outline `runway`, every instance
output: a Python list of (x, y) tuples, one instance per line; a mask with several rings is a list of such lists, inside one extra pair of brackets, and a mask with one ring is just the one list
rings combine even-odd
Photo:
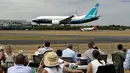
[[(88, 38), (85, 40), (48, 40), (53, 44), (64, 44), (68, 43), (79, 44), (83, 44), (87, 43), (92, 40), (97, 43), (129, 43), (130, 41), (130, 36), (93, 36), (79, 35), (62, 35), (48, 34), (6, 34), (2, 33), (4, 34), (1, 33), (0, 36), (3, 35), (7, 35), (8, 37), (8, 35), (23, 36), (45, 36), (52, 37), (63, 38), (67, 37), (68, 38), (76, 38), (74, 39), (79, 38)], [(0, 40), (0, 44), (43, 44), (45, 40)]]

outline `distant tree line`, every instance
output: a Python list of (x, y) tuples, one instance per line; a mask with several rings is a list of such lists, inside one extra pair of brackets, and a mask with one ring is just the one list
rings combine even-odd
[[(52, 26), (48, 25), (11, 25), (5, 26), (1, 25), (0, 28), (0, 30), (26, 30), (26, 29), (30, 30), (34, 29), (32, 30), (79, 30), (81, 28), (85, 28), (94, 27), (92, 26), (74, 26), (68, 25), (62, 26), (58, 26), (50, 25)], [(98, 30), (123, 30), (130, 29), (130, 26), (114, 25), (110, 25), (108, 26), (99, 26)]]

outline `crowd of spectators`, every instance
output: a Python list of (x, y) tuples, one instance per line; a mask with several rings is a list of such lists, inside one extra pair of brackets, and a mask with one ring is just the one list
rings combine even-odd
[[(36, 72), (39, 73), (62, 73), (66, 72), (73, 73), (81, 73), (84, 71), (80, 70), (72, 69), (71, 70), (70, 65), (73, 64), (76, 66), (80, 64), (81, 64), (80, 59), (80, 58), (77, 58), (77, 54), (73, 49), (73, 44), (67, 44), (67, 48), (63, 50), (59, 50), (61, 49), (54, 51), (53, 47), (52, 49), (49, 41), (46, 41), (43, 46), (39, 46), (37, 49), (37, 51), (32, 55), (38, 56), (42, 54), (42, 58), (40, 63), (39, 61), (39, 67), (37, 67)], [(17, 55), (15, 55), (12, 51), (12, 50), (11, 46), (3, 47), (5, 46), (0, 46), (0, 73), (33, 73), (33, 72), (32, 68), (27, 65), (29, 65), (29, 61), (27, 56), (25, 55), (24, 54), (22, 50), (19, 50)], [(105, 53), (100, 50), (95, 44), (93, 41), (89, 41), (88, 44), (88, 48), (83, 54), (81, 57), (81, 58), (86, 59), (87, 59), (87, 66), (86, 73), (96, 73), (98, 69), (99, 66), (105, 66), (107, 64), (102, 58), (101, 60), (101, 56), (105, 55)], [(119, 55), (121, 59), (121, 63), (114, 65), (115, 67), (116, 73), (124, 73), (124, 70), (129, 73), (130, 73), (130, 48), (128, 51), (125, 49), (123, 49), (123, 45), (122, 44), (118, 44), (117, 47), (118, 51), (116, 51), (113, 53)], [(71, 57), (72, 59), (72, 63), (67, 61), (62, 58), (64, 57)], [(40, 72), (41, 68), (43, 68), (42, 71), (41, 70)]]

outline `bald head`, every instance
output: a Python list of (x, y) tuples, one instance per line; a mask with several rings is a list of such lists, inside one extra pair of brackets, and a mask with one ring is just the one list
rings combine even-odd
[(72, 49), (73, 47), (73, 45), (72, 44), (68, 44), (67, 47), (68, 48)]

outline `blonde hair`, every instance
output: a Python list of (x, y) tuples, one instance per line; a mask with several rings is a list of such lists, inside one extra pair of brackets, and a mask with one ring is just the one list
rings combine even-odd
[(6, 52), (9, 56), (10, 55), (12, 54), (12, 50), (11, 46), (7, 46), (6, 48)]

